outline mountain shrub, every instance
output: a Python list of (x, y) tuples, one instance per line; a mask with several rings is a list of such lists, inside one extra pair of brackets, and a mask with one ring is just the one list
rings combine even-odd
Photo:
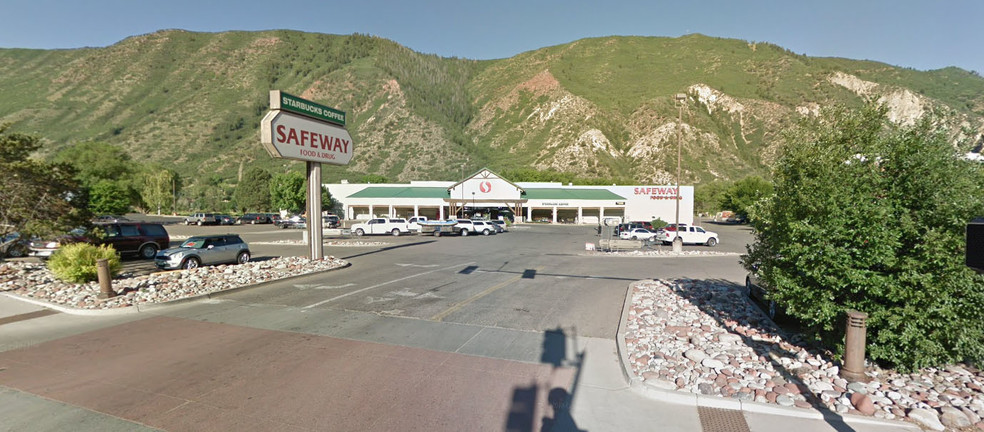
[(122, 267), (119, 256), (111, 246), (107, 245), (97, 246), (86, 243), (72, 243), (61, 247), (48, 259), (48, 267), (55, 276), (64, 282), (83, 283), (97, 280), (97, 259), (107, 259), (111, 276), (115, 276), (120, 272)]
[(867, 355), (871, 360), (906, 371), (957, 361), (984, 361), (984, 277), (964, 266), (966, 222), (984, 214), (984, 180), (982, 164), (960, 158), (956, 149), (928, 117), (911, 126), (899, 126), (888, 120), (886, 108), (869, 104), (856, 110), (834, 109), (819, 118), (809, 119), (790, 137), (772, 173), (775, 193), (752, 208), (755, 241), (741, 261), (750, 270), (756, 266), (773, 299), (803, 324), (807, 332), (832, 349), (842, 349), (845, 311), (851, 308), (867, 313)]

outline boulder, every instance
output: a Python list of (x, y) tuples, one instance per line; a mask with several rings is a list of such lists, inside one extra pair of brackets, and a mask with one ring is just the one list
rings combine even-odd
[(941, 423), (940, 418), (936, 411), (922, 408), (915, 408), (908, 412), (907, 417), (928, 429), (936, 431), (945, 431), (945, 426)]

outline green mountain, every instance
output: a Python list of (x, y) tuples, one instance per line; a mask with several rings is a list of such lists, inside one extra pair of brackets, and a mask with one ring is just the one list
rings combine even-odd
[[(527, 52), (508, 59), (479, 61), (420, 54), (385, 39), (361, 35), (340, 36), (289, 31), (202, 33), (170, 30), (126, 39), (110, 47), (67, 50), (0, 49), (0, 122), (12, 123), (14, 131), (38, 134), (48, 140), (47, 152), (82, 141), (102, 141), (125, 147), (136, 161), (154, 161), (177, 170), (191, 186), (234, 185), (248, 166), (260, 166), (275, 172), (302, 168), (303, 163), (270, 159), (259, 143), (259, 121), (268, 109), (268, 90), (279, 89), (348, 112), (348, 129), (356, 142), (356, 155), (349, 166), (325, 168), (325, 181), (357, 180), (365, 174), (382, 175), (393, 181), (452, 179), (483, 166), (499, 171), (526, 168), (574, 173), (581, 177), (626, 178), (641, 183), (668, 183), (675, 175), (679, 132), (685, 181), (696, 183), (766, 173), (784, 130), (799, 118), (832, 104), (858, 105), (867, 97), (884, 101), (899, 122), (908, 122), (930, 112), (942, 115), (957, 147), (966, 150), (978, 145), (984, 135), (984, 78), (957, 68), (921, 72), (870, 61), (805, 57), (774, 45), (693, 35), (677, 38), (633, 37), (593, 38)], [(688, 95), (681, 106), (673, 98), (678, 92)]]

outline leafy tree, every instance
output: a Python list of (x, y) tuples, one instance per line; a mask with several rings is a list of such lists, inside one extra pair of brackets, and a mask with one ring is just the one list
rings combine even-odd
[(271, 174), (262, 168), (252, 167), (245, 171), (242, 179), (237, 186), (233, 195), (238, 207), (246, 211), (268, 211), (271, 207), (271, 201), (270, 188)]
[(372, 183), (376, 184), (383, 183), (387, 183), (388, 179), (384, 176), (376, 174), (368, 174), (363, 176), (361, 180), (362, 183)]
[(179, 184), (179, 178), (176, 172), (155, 166), (151, 167), (147, 167), (142, 177), (142, 181), (141, 196), (144, 203), (148, 206), (150, 211), (156, 211), (159, 216), (163, 208), (174, 208), (174, 198), (177, 192)]
[(275, 175), (270, 183), (269, 190), (271, 201), (273, 208), (282, 209), (295, 214), (301, 212), (306, 206), (306, 177), (301, 173), (292, 171), (287, 173)]
[[(139, 204), (140, 196), (137, 190), (135, 176), (140, 169), (139, 164), (131, 160), (130, 155), (122, 148), (107, 143), (97, 142), (86, 142), (67, 147), (58, 152), (54, 158), (54, 162), (67, 164), (73, 166), (77, 173), (77, 179), (87, 188), (92, 188), (98, 183), (107, 181), (115, 183), (117, 191), (127, 200), (127, 207)], [(101, 212), (93, 208), (92, 212)]]
[(732, 210), (738, 216), (745, 219), (749, 219), (749, 212), (753, 205), (760, 200), (769, 196), (773, 193), (773, 186), (769, 181), (757, 176), (749, 176), (735, 182), (732, 186), (727, 189), (721, 197), (721, 208)]
[(75, 177), (76, 173), (72, 167), (66, 164), (46, 163), (33, 159), (29, 156), (41, 147), (40, 139), (34, 136), (7, 132), (9, 125), (3, 123), (0, 127), (0, 173), (4, 173), (0, 187), (0, 234), (16, 231), (40, 234), (67, 230), (84, 223), (91, 216), (86, 209), (86, 193)]
[(845, 310), (853, 309), (868, 313), (868, 355), (874, 360), (906, 371), (954, 361), (984, 361), (984, 278), (964, 266), (965, 224), (975, 216), (984, 215), (984, 180), (982, 164), (961, 159), (954, 148), (928, 118), (909, 128), (891, 124), (883, 107), (868, 105), (855, 111), (835, 109), (821, 118), (805, 120), (804, 127), (789, 140), (773, 173), (775, 193), (752, 210), (756, 239), (742, 260), (747, 269), (758, 263), (762, 280), (773, 290), (771, 296), (825, 345), (836, 348), (841, 344)]
[(733, 184), (726, 181), (712, 181), (714, 182), (704, 183), (696, 185), (694, 195), (694, 200), (695, 210), (700, 213), (714, 214), (722, 210), (721, 204), (725, 193)]
[(107, 180), (101, 180), (89, 188), (89, 196), (90, 194), (89, 206), (90, 210), (98, 214), (122, 214), (130, 211), (130, 201), (126, 194), (126, 190), (118, 183)]

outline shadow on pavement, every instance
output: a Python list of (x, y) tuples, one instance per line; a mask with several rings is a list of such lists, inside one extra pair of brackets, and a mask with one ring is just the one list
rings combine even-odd
[(349, 260), (350, 259), (359, 257), (383, 252), (396, 249), (408, 247), (424, 245), (426, 244), (436, 242), (433, 240), (427, 240), (425, 241), (421, 241), (386, 247), (375, 250), (348, 256), (341, 257), (341, 259)]
[[(831, 410), (800, 380), (798, 370), (789, 370), (777, 359), (782, 356), (796, 358), (795, 347), (810, 348), (803, 338), (797, 334), (789, 334), (772, 321), (765, 314), (748, 296), (743, 286), (726, 280), (702, 280), (680, 279), (668, 281), (674, 288), (674, 292), (716, 321), (721, 328), (741, 337), (742, 343), (753, 349), (759, 357), (767, 359), (774, 369), (781, 377), (781, 382), (776, 382), (776, 387), (783, 387), (790, 393), (798, 393), (804, 396), (810, 406), (820, 412), (827, 423), (837, 432), (855, 432), (854, 428), (847, 424), (839, 413)], [(782, 342), (774, 342), (768, 338), (777, 334), (782, 338)], [(736, 331), (736, 326), (742, 326), (749, 330), (743, 332)], [(761, 335), (765, 337), (754, 338), (750, 335)]]
[[(552, 408), (552, 416), (545, 415), (540, 422), (540, 427), (536, 428), (536, 404), (540, 387), (535, 382), (527, 387), (518, 387), (514, 389), (511, 404), (504, 431), (509, 432), (530, 432), (538, 430), (545, 432), (587, 432), (578, 428), (570, 412), (576, 392), (585, 355), (584, 351), (578, 352), (576, 345), (576, 332), (573, 328), (569, 337), (563, 329), (559, 327), (544, 332), (540, 362), (552, 365), (552, 374), (560, 367), (571, 367), (575, 369), (574, 377), (569, 390), (561, 387), (551, 388), (547, 394), (547, 401)], [(568, 341), (572, 342), (573, 359), (568, 359)]]

